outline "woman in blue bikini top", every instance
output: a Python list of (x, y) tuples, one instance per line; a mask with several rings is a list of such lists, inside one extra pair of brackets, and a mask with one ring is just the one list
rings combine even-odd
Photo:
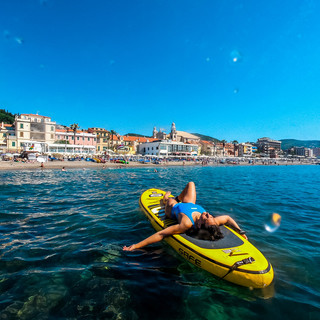
[[(234, 228), (240, 230), (240, 228), (237, 224), (231, 217), (226, 215), (215, 217), (211, 215), (201, 206), (196, 204), (196, 191), (194, 182), (189, 182), (179, 196), (175, 198), (171, 197), (170, 198), (171, 192), (166, 192), (163, 198), (163, 200), (165, 207), (165, 213), (168, 218), (175, 219), (178, 223), (170, 226), (156, 233), (142, 241), (136, 244), (134, 244), (128, 247), (124, 245), (123, 250), (130, 251), (143, 247), (150, 244), (158, 242), (171, 235), (184, 233), (192, 228), (199, 228), (204, 227), (219, 237), (223, 237), (222, 233), (219, 230), (218, 226), (225, 224), (228, 224)], [(247, 238), (244, 234), (243, 238)]]
[(189, 218), (192, 223), (194, 228), (196, 227), (195, 224), (193, 217), (193, 213), (195, 213), (196, 212), (201, 214), (206, 211), (205, 210), (202, 206), (189, 202), (188, 203), (180, 202), (181, 203), (177, 203), (172, 207), (171, 212), (170, 218), (179, 221), (179, 214), (183, 213), (185, 215)]

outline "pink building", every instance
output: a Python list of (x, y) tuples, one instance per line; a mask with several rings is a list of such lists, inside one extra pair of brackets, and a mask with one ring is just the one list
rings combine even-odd
[(86, 145), (95, 146), (96, 148), (97, 143), (97, 139), (96, 134), (90, 133), (86, 131), (84, 131), (78, 130), (74, 136), (74, 134), (73, 130), (56, 129), (56, 142), (59, 141), (72, 145)]

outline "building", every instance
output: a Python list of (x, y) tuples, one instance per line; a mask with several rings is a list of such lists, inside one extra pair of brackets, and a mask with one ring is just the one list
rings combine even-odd
[(313, 149), (312, 152), (313, 150), (313, 155), (316, 157), (320, 157), (320, 148), (316, 147), (318, 148), (313, 148)]
[(3, 153), (16, 152), (17, 147), (16, 145), (16, 141), (15, 139), (11, 139), (11, 137), (15, 137), (15, 132), (14, 125), (10, 124), (5, 124), (2, 122), (0, 126), (0, 153)]
[(153, 133), (152, 135), (153, 139), (163, 140), (170, 139), (170, 134), (165, 134), (167, 133), (160, 128), (158, 132), (155, 126), (153, 129)]
[(240, 143), (238, 146), (238, 156), (241, 157), (251, 157), (253, 152), (253, 146), (251, 144), (247, 143)]
[(41, 142), (47, 144), (53, 143), (55, 139), (55, 135), (56, 123), (52, 121), (50, 117), (43, 116), (35, 114), (23, 114), (15, 116), (15, 123), (12, 125), (3, 125), (1, 130), (2, 134), (1, 147), (2, 149), (6, 143), (7, 152), (16, 152), (21, 153), (24, 149), (24, 143), (27, 142), (34, 141)]
[(281, 141), (273, 140), (269, 138), (265, 137), (263, 138), (258, 139), (256, 144), (259, 152), (263, 155), (268, 156), (271, 158), (276, 158), (279, 154), (281, 150)]
[(95, 134), (97, 139), (96, 144), (96, 148), (98, 153), (101, 153), (106, 152), (112, 148), (112, 138), (113, 138), (113, 142), (114, 142), (116, 138), (118, 140), (117, 136), (113, 134), (113, 136), (111, 134), (111, 132), (103, 128), (101, 128), (93, 127), (88, 129), (88, 132), (91, 133)]
[(82, 130), (78, 130), (74, 133), (71, 129), (57, 129), (56, 132), (56, 137), (55, 142), (68, 144), (79, 145), (88, 145), (95, 146), (96, 148), (97, 142), (97, 138), (95, 134), (87, 132), (88, 131)]
[(215, 144), (215, 156), (220, 157), (234, 157), (238, 156), (238, 144), (223, 142), (219, 142)]
[(139, 144), (138, 149), (138, 153), (143, 155), (158, 156), (163, 156), (167, 157), (171, 156), (182, 157), (194, 157), (198, 155), (199, 147), (198, 145), (194, 144), (187, 143), (187, 144), (180, 142), (169, 140), (155, 140), (155, 141), (143, 143)]
[(47, 143), (47, 144), (55, 142), (55, 137), (56, 123), (52, 121), (50, 117), (32, 114), (22, 114), (15, 117), (15, 128), (17, 143), (18, 147), (21, 147), (23, 142), (28, 141), (35, 141)]
[(152, 136), (154, 139), (163, 140), (170, 140), (179, 142), (188, 143), (199, 144), (200, 142), (200, 137), (191, 134), (183, 131), (177, 131), (176, 128), (175, 123), (172, 123), (171, 128), (170, 134), (166, 134), (164, 130), (163, 132), (161, 128), (158, 133), (156, 127), (154, 127)]
[(46, 144), (47, 147), (44, 152), (51, 153), (59, 153), (65, 155), (76, 154), (80, 155), (95, 154), (96, 152), (97, 138), (96, 134), (83, 130), (78, 130), (75, 132), (68, 128), (66, 129), (56, 129), (55, 143), (50, 143)]
[(314, 156), (313, 151), (313, 149), (311, 148), (305, 148), (305, 157), (313, 157)]
[(194, 135), (183, 131), (177, 131), (176, 135), (176, 139), (175, 141), (186, 143), (200, 144), (200, 137)]
[(304, 147), (293, 147), (293, 151), (294, 155), (305, 157), (312, 157), (313, 155), (313, 149)]
[(118, 148), (118, 153), (137, 154), (138, 152), (139, 145), (143, 143), (147, 143), (155, 141), (156, 139), (147, 137), (129, 136), (120, 136), (120, 145)]
[(216, 156), (216, 147), (214, 143), (210, 141), (202, 140), (200, 140), (200, 144), (201, 148), (200, 153), (204, 155), (212, 156)]
[(48, 145), (48, 144), (41, 142), (29, 141), (25, 141), (23, 144), (23, 149), (25, 156), (26, 154), (35, 153), (37, 154), (48, 153), (49, 150)]

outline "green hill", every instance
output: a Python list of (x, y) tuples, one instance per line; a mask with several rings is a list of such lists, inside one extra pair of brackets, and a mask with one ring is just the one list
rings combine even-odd
[(282, 150), (286, 150), (292, 147), (300, 147), (313, 148), (320, 147), (320, 140), (305, 140), (287, 139), (281, 139), (280, 141), (282, 142), (281, 147)]
[(144, 137), (149, 138), (147, 136), (139, 134), (132, 133), (128, 133), (123, 136), (133, 136), (140, 137)]
[(202, 140), (215, 142), (219, 142), (221, 141), (217, 139), (210, 136), (204, 135), (197, 133), (192, 133), (192, 134), (197, 136)]
[(3, 122), (7, 124), (13, 124), (15, 119), (15, 116), (11, 113), (7, 111), (4, 110), (6, 109), (0, 109), (0, 123)]

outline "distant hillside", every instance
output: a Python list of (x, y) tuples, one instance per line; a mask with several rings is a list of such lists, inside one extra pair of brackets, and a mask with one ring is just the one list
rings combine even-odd
[(202, 140), (215, 142), (219, 142), (221, 141), (217, 139), (210, 136), (204, 135), (197, 133), (192, 133), (192, 134), (197, 136)]
[(3, 122), (7, 124), (13, 124), (14, 122), (15, 116), (11, 113), (7, 111), (4, 110), (6, 109), (0, 109), (0, 123)]
[(286, 139), (281, 139), (280, 141), (282, 142), (281, 147), (282, 150), (286, 150), (292, 147), (300, 147), (313, 148), (320, 147), (320, 140), (304, 140)]
[(139, 134), (133, 133), (128, 133), (123, 136), (130, 136), (143, 137), (147, 137), (147, 136)]

